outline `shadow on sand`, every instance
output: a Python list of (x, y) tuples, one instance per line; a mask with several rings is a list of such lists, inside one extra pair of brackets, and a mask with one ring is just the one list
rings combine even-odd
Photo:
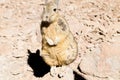
[(34, 76), (39, 77), (43, 77), (44, 75), (50, 71), (50, 66), (49, 66), (45, 63), (40, 55), (40, 51), (38, 50), (34, 53), (32, 53), (29, 49), (28, 51), (28, 55), (29, 53), (27, 62), (29, 66), (33, 69), (34, 75)]

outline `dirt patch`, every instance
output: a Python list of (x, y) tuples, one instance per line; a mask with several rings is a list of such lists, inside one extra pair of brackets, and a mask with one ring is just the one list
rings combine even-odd
[[(79, 47), (79, 56), (77, 60), (71, 64), (71, 66), (76, 68), (80, 63), (79, 67), (81, 70), (86, 76), (85, 78), (88, 80), (120, 80), (120, 66), (119, 68), (120, 62), (119, 54), (120, 50), (120, 13), (120, 0), (90, 0), (92, 1), (86, 0), (65, 0), (63, 1), (61, 0), (59, 6), (60, 10), (60, 14), (64, 16), (68, 22), (71, 30), (75, 37), (78, 43)], [(1, 65), (0, 74), (0, 80), (46, 80), (50, 79), (53, 80), (53, 79), (50, 75), (49, 70), (45, 74), (41, 76), (39, 75), (35, 76), (35, 67), (39, 70), (40, 65), (38, 65), (38, 67), (31, 65), (31, 63), (36, 64), (32, 62), (28, 62), (30, 56), (28, 53), (28, 49), (30, 50), (32, 54), (37, 55), (36, 53), (37, 49), (41, 50), (41, 43), (40, 26), (42, 10), (44, 0), (0, 0), (0, 67)], [(37, 56), (39, 59), (36, 61), (40, 61), (40, 56)], [(56, 80), (58, 79), (56, 78), (54, 79)]]

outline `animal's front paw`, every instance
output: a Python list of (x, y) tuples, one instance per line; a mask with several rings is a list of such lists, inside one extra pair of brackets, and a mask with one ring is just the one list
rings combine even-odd
[(48, 44), (52, 46), (53, 44), (54, 46), (54, 44), (53, 40), (47, 37), (46, 36), (46, 40)]
[(49, 39), (51, 38), (46, 37), (47, 43), (52, 46), (55, 45), (57, 45), (60, 40), (57, 36), (55, 39), (56, 40)]

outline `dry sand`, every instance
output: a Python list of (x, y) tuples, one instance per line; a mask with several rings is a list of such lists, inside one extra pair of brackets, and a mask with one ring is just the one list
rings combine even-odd
[[(78, 43), (79, 47), (79, 56), (74, 63), (71, 64), (72, 67), (79, 67), (81, 70), (86, 76), (85, 78), (88, 80), (120, 80), (120, 0), (63, 0), (65, 1), (60, 0), (59, 9), (60, 7), (60, 14), (64, 16), (68, 22), (71, 30), (75, 37)], [(37, 49), (41, 50), (41, 42), (40, 27), (42, 8), (43, 8), (44, 0), (0, 0), (0, 80), (54, 80), (58, 80), (56, 79), (51, 77), (49, 73), (49, 68), (42, 67), (42, 71), (43, 70), (45, 69), (48, 73), (44, 73), (41, 78), (39, 72), (33, 73), (35, 72), (34, 70), (40, 71), (41, 67), (39, 61), (41, 60), (39, 55), (35, 54), (35, 53)], [(32, 57), (31, 58), (27, 51), (28, 49), (33, 53)], [(75, 80), (80, 80), (80, 78), (78, 79)], [(57, 79), (60, 80), (62, 79)]]

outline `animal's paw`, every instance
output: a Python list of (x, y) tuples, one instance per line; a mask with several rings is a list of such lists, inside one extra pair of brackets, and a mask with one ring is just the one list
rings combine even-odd
[(57, 67), (53, 66), (53, 68), (52, 66), (50, 72), (51, 76), (56, 77), (60, 79), (61, 78), (63, 80), (74, 80), (74, 77), (73, 70), (67, 66)]
[(50, 70), (50, 75), (54, 77), (58, 75), (57, 67), (56, 66), (52, 66)]
[(47, 37), (46, 36), (47, 43), (50, 45), (54, 45), (54, 44), (53, 40)]
[(67, 66), (62, 66), (59, 73), (59, 78), (64, 78), (64, 80), (74, 80), (74, 77), (73, 70)]
[(51, 38), (46, 37), (47, 43), (52, 46), (53, 45), (57, 45), (60, 40), (60, 38), (58, 37), (55, 38), (55, 40), (49, 39)]

